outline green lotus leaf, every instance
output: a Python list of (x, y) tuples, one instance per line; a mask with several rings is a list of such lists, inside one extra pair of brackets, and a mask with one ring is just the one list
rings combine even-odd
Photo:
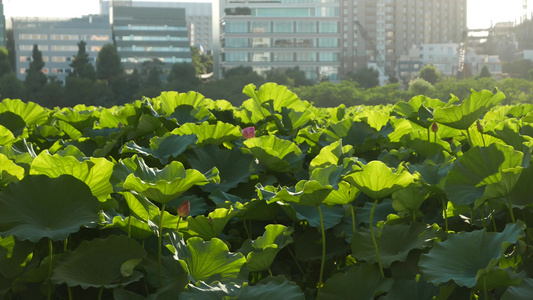
[[(402, 224), (389, 225), (385, 223), (380, 235), (375, 237), (378, 246), (382, 267), (389, 268), (392, 263), (397, 261), (402, 262), (406, 260), (409, 252), (415, 249), (422, 249), (429, 246), (433, 240), (440, 235), (433, 227), (420, 223), (414, 223), (410, 225)], [(371, 235), (369, 229), (361, 229), (354, 234), (351, 243), (352, 251), (356, 259), (366, 261), (372, 263), (377, 263), (377, 258)]]
[[(104, 239), (94, 239), (89, 241), (85, 240), (74, 250), (65, 253), (54, 269), (51, 280), (57, 284), (65, 283), (69, 286), (80, 286), (85, 289), (91, 287), (97, 287), (112, 288), (125, 285), (138, 280), (143, 276), (141, 272), (132, 269), (140, 260), (146, 256), (146, 250), (134, 240), (123, 235), (112, 235)], [(122, 272), (126, 264), (130, 264), (131, 275), (125, 277)]]
[(120, 124), (127, 126), (134, 126), (138, 120), (140, 116), (140, 112), (139, 107), (134, 104), (127, 104), (123, 106), (107, 108), (102, 109), (97, 128), (118, 128)]
[(175, 233), (171, 233), (171, 242), (175, 249), (175, 258), (185, 261), (189, 271), (189, 276), (193, 283), (200, 281), (212, 282), (215, 281), (227, 281), (236, 279), (240, 272), (242, 266), (246, 261), (245, 257), (240, 253), (230, 253), (228, 247), (221, 239), (214, 238), (209, 241), (204, 241), (198, 237), (192, 237), (188, 239), (185, 246), (182, 238), (177, 236)]
[(404, 169), (395, 172), (381, 161), (370, 161), (367, 165), (363, 165), (361, 171), (357, 171), (345, 176), (345, 180), (354, 185), (362, 192), (373, 199), (382, 199), (388, 196), (397, 190), (405, 188), (414, 183), (415, 177)]
[(432, 284), (424, 281), (422, 277), (418, 280), (399, 280), (395, 281), (393, 287), (386, 293), (388, 294), (380, 299), (384, 300), (421, 300), (432, 299), (439, 294), (439, 288)]
[(439, 162), (435, 162), (427, 160), (422, 163), (416, 164), (407, 164), (407, 167), (410, 171), (412, 173), (416, 172), (420, 174), (421, 181), (430, 186), (436, 187), (440, 189), (440, 190), (444, 190), (446, 178), (449, 173), (453, 167), (453, 157), (448, 157), (445, 161)]
[(240, 286), (234, 283), (222, 283), (218, 281), (208, 284), (204, 281), (200, 281), (195, 284), (189, 284), (186, 290), (179, 294), (179, 300), (198, 300), (196, 299), (209, 300), (231, 299), (235, 298), (241, 288)]
[(162, 122), (157, 118), (151, 115), (147, 114), (142, 114), (139, 119), (136, 127), (134, 132), (136, 137), (141, 137), (154, 134), (155, 133), (161, 133), (160, 135), (166, 134), (167, 129), (162, 126)]
[(249, 149), (256, 158), (270, 170), (277, 172), (284, 172), (297, 171), (302, 168), (303, 160), (303, 156), (302, 152), (298, 146), (292, 142), (287, 140), (283, 140), (273, 135), (268, 135), (256, 138), (252, 138), (244, 141), (244, 145)]
[(181, 163), (176, 161), (173, 161), (161, 170), (154, 168), (149, 168), (143, 163), (140, 168), (133, 173), (129, 174), (126, 178), (123, 185), (124, 189), (128, 189), (136, 191), (151, 200), (164, 204), (174, 199), (195, 185), (203, 185), (209, 183), (210, 180), (218, 180), (218, 171), (214, 168), (214, 174), (208, 175), (209, 180), (205, 175), (194, 169), (185, 169)]
[(205, 107), (208, 103), (209, 99), (207, 99), (201, 94), (194, 91), (190, 91), (186, 93), (180, 93), (173, 91), (169, 91), (165, 92), (162, 92), (160, 96), (152, 99), (154, 104), (154, 108), (158, 111), (162, 111), (167, 117), (173, 114), (179, 106), (185, 105), (194, 107), (195, 108)]
[(422, 254), (419, 261), (419, 267), (427, 282), (431, 282), (437, 285), (453, 280), (457, 285), (471, 288), (477, 285), (480, 276), (492, 270), (502, 258), (503, 253), (510, 244), (516, 243), (520, 235), (523, 235), (524, 228), (524, 224), (520, 221), (516, 223), (507, 224), (503, 232), (499, 233), (491, 232), (486, 232), (486, 228), (469, 232), (462, 232), (450, 235), (446, 241), (434, 244), (433, 248), (426, 254)]
[(341, 139), (343, 140), (343, 145), (350, 145), (355, 146), (364, 143), (366, 139), (374, 136), (378, 134), (378, 131), (365, 122), (356, 122), (351, 119), (346, 119), (340, 122), (331, 124), (322, 132), (322, 134), (320, 137), (320, 143), (327, 145), (337, 141)]
[(339, 140), (329, 145), (322, 148), (319, 154), (311, 161), (309, 169), (311, 173), (315, 168), (325, 167), (331, 165), (338, 165), (342, 158), (344, 154), (348, 153), (353, 147), (349, 145), (344, 147), (342, 145), (342, 140)]
[(438, 136), (437, 137), (436, 141), (433, 133), (430, 134), (430, 141), (428, 144), (428, 136), (426, 130), (414, 130), (409, 134), (403, 136), (401, 140), (402, 144), (414, 150), (418, 154), (424, 157), (427, 157), (433, 155), (438, 154), (444, 151), (451, 153), (452, 151), (449, 143), (443, 140)]
[(239, 183), (248, 182), (252, 174), (255, 170), (255, 158), (251, 155), (240, 149), (236, 148), (229, 150), (220, 148), (214, 145), (208, 145), (199, 149), (195, 149), (188, 156), (188, 161), (191, 167), (203, 173), (215, 167), (219, 170), (220, 184), (212, 183), (202, 186), (202, 189), (208, 192), (212, 192), (216, 189), (226, 192), (231, 189), (237, 187)]
[(0, 188), (7, 184), (11, 182), (19, 181), (23, 178), (25, 173), (24, 169), (16, 164), (6, 156), (0, 153)]
[(94, 123), (100, 119), (100, 113), (94, 110), (87, 110), (79, 111), (72, 108), (64, 108), (59, 111), (56, 111), (53, 115), (53, 117), (66, 123), (71, 126), (77, 131), (81, 133), (88, 128), (93, 128)]
[(79, 161), (74, 157), (70, 156), (63, 157), (57, 154), (51, 156), (47, 151), (43, 151), (33, 160), (30, 171), (30, 175), (42, 174), (53, 178), (65, 174), (71, 175), (76, 178), (86, 183), (90, 188), (94, 196), (103, 202), (113, 191), (113, 187), (109, 181), (111, 177), (114, 164), (104, 158), (97, 158), (91, 157), (89, 160)]
[(0, 125), (0, 145), (6, 145), (15, 141), (16, 140), (15, 137), (11, 131), (6, 127), (2, 125)]
[(83, 133), (75, 128), (75, 127), (66, 122), (59, 120), (57, 122), (59, 129), (70, 137), (70, 139), (76, 140), (83, 136)]
[(202, 215), (194, 217), (188, 217), (187, 220), (189, 228), (189, 233), (193, 236), (198, 236), (205, 240), (211, 240), (216, 237), (220, 235), (229, 221), (234, 218), (237, 212), (232, 208), (228, 209), (224, 208), (218, 208), (213, 211), (209, 213), (207, 217)]
[(260, 281), (255, 285), (244, 285), (239, 291), (237, 295), (237, 299), (249, 299), (266, 300), (273, 299), (296, 300), (304, 300), (305, 298), (304, 294), (299, 286), (294, 282), (288, 280), (283, 276), (275, 276), (273, 277), (268, 277)]
[(517, 286), (509, 286), (506, 291), (502, 294), (501, 300), (529, 300), (529, 299), (533, 293), (533, 279), (531, 278), (526, 278), (522, 280), (522, 282)]
[(393, 113), (400, 116), (405, 118), (417, 124), (422, 127), (427, 128), (431, 127), (433, 116), (432, 109), (444, 106), (445, 103), (437, 99), (432, 99), (422, 95), (420, 95), (412, 98), (407, 102), (400, 101), (395, 104), (393, 109)]
[(146, 221), (142, 221), (134, 217), (130, 216), (124, 218), (121, 216), (114, 216), (110, 223), (103, 226), (104, 229), (117, 228), (137, 239), (144, 240), (154, 235), (153, 231), (149, 225)]
[(278, 201), (294, 203), (304, 206), (317, 206), (321, 204), (327, 197), (333, 189), (331, 186), (322, 186), (319, 182), (312, 180), (308, 181), (301, 181), (297, 183), (296, 187), (288, 189), (284, 188), (278, 191), (273, 198), (269, 199), (266, 203), (272, 203)]
[(355, 200), (361, 192), (353, 185), (351, 185), (345, 181), (340, 181), (336, 190), (332, 190), (327, 196), (322, 203), (329, 205), (340, 205), (349, 204)]
[(117, 288), (113, 289), (113, 299), (116, 300), (145, 300), (146, 298), (140, 295), (124, 289), (120, 288)]
[(158, 258), (155, 256), (149, 256), (143, 260), (143, 264), (145, 272), (145, 277), (149, 284), (154, 287), (159, 287), (156, 293), (149, 295), (146, 299), (154, 300), (157, 299), (174, 299), (182, 292), (189, 282), (187, 267), (183, 261), (175, 260), (173, 255), (162, 255), (161, 260), (161, 285), (159, 282), (159, 275)]
[(47, 237), (55, 241), (66, 239), (70, 234), (78, 231), (81, 226), (93, 226), (99, 221), (98, 214), (100, 207), (98, 200), (92, 194), (88, 186), (81, 181), (69, 175), (62, 175), (54, 179), (43, 175), (30, 175), (17, 182), (8, 185), (0, 191), (0, 230), (3, 236), (13, 235), (22, 240), (29, 240), (37, 243), (42, 237)]
[(434, 121), (440, 124), (443, 124), (457, 129), (466, 130), (486, 113), (491, 108), (495, 106), (505, 98), (502, 92), (498, 91), (495, 93), (485, 90), (478, 92), (472, 90), (471, 95), (461, 103), (457, 105), (448, 105), (443, 107), (439, 107), (434, 110)]
[(204, 122), (200, 124), (187, 123), (172, 131), (172, 134), (177, 135), (190, 135), (195, 134), (199, 140), (195, 143), (200, 147), (210, 144), (220, 145), (227, 142), (242, 138), (241, 132), (239, 128), (231, 124), (218, 121), (216, 124), (212, 125), (207, 122)]
[(30, 262), (33, 257), (33, 252), (36, 244), (26, 241), (21, 241), (12, 236), (8, 236), (4, 238), (0, 237), (0, 279), (3, 275), (6, 278), (15, 278), (21, 275), (28, 262)]
[[(374, 212), (373, 219), (373, 225), (375, 226), (378, 222), (382, 221), (387, 220), (387, 218), (390, 214), (394, 214), (397, 212), (393, 208), (393, 201), (391, 198), (387, 198), (382, 201), (376, 205)], [(362, 223), (366, 225), (370, 225), (370, 214), (374, 203), (369, 201), (365, 202), (363, 207), (362, 207), (357, 210), (356, 216), (360, 223)]]
[(169, 117), (176, 120), (178, 124), (193, 123), (208, 121), (209, 119), (216, 120), (212, 113), (204, 106), (196, 107), (189, 105), (180, 105), (174, 109), (176, 110)]
[(169, 159), (178, 157), (181, 154), (191, 145), (195, 144), (197, 140), (196, 135), (175, 135), (168, 133), (161, 137), (154, 137), (150, 139), (150, 147), (148, 148), (142, 147), (138, 145), (133, 141), (128, 142), (122, 147), (121, 153), (136, 153), (143, 156), (151, 156), (159, 160), (163, 165), (167, 164)]
[(269, 269), (278, 252), (287, 245), (293, 242), (291, 235), (294, 231), (292, 228), (281, 225), (270, 224), (265, 227), (265, 231), (263, 235), (254, 240), (248, 239), (244, 242), (239, 250), (242, 254), (246, 256), (247, 262), (247, 266), (250, 271), (263, 271)]
[(407, 211), (411, 213), (416, 213), (419, 209), (423, 202), (428, 198), (430, 194), (430, 190), (426, 188), (422, 187), (409, 187), (397, 191), (392, 194), (393, 202), (393, 207), (397, 212)]
[(533, 178), (533, 164), (530, 164), (529, 166), (521, 171), (520, 176), (513, 186), (512, 190), (509, 195), (513, 207), (521, 208), (522, 209), (528, 206), (532, 206), (531, 195), (533, 195), (533, 186), (531, 183), (531, 178)]
[(4, 99), (0, 104), (0, 114), (6, 112), (11, 112), (19, 116), (23, 119), (25, 123), (28, 127), (37, 124), (42, 124), (48, 120), (49, 114), (44, 108), (37, 104), (33, 102), (24, 102), (18, 99)]
[(27, 125), (22, 117), (14, 113), (9, 111), (4, 112), (0, 113), (0, 125), (8, 129), (15, 137), (20, 138), (28, 138), (28, 129)]
[(385, 293), (390, 290), (394, 283), (393, 278), (383, 278), (380, 273), (379, 268), (374, 264), (363, 263), (350, 267), (346, 273), (337, 273), (330, 277), (325, 283), (323, 287), (319, 289), (318, 295), (317, 299), (322, 300), (333, 299), (331, 300), (346, 299), (353, 299), (370, 300), (374, 299), (380, 295)]
[(521, 152), (514, 151), (512, 147), (499, 144), (492, 144), (487, 147), (473, 147), (457, 160), (448, 175), (445, 184), (445, 191), (450, 201), (457, 204), (472, 204), (478, 199), (482, 198), (487, 185), (501, 182), (503, 170), (515, 168), (521, 165), (523, 156)]
[(299, 129), (305, 126), (311, 122), (315, 117), (314, 113), (310, 110), (296, 111), (292, 109), (289, 109), (285, 107), (281, 107), (281, 114), (282, 118), (281, 121), (285, 130), (294, 131)]

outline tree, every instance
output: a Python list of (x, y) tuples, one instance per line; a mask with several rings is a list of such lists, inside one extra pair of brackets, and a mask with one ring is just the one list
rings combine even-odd
[(366, 88), (371, 88), (379, 85), (379, 72), (373, 68), (363, 67), (358, 70), (353, 74), (347, 74), (347, 79), (351, 79), (357, 82), (361, 87)]
[(438, 71), (434, 65), (426, 65), (420, 70), (419, 74), (419, 78), (423, 79), (433, 85), (434, 85), (439, 81), (441, 76), (439, 71)]
[(198, 47), (192, 46), (190, 48), (192, 61), (192, 65), (193, 65), (196, 71), (196, 74), (207, 74), (212, 72), (212, 68), (213, 64), (212, 60), (212, 56), (208, 56), (200, 53), (200, 49)]
[(43, 60), (41, 51), (38, 49), (38, 45), (36, 43), (33, 48), (32, 55), (32, 60), (29, 65), (29, 69), (27, 73), (25, 83), (31, 98), (32, 97), (38, 97), (40, 92), (46, 84), (48, 80), (47, 76), (42, 72), (42, 70), (45, 64)]
[(23, 83), (19, 80), (14, 72), (11, 72), (6, 74), (0, 78), (0, 86), (1, 98), (21, 99), (25, 98), (26, 91)]
[(504, 61), (502, 64), (502, 72), (510, 75), (510, 77), (514, 78), (518, 78), (529, 79), (529, 75), (528, 71), (533, 68), (533, 63), (531, 60), (525, 59), (520, 59), (522, 60), (510, 61)]
[(181, 92), (186, 92), (190, 90), (196, 90), (201, 82), (196, 75), (196, 70), (194, 66), (189, 63), (176, 63), (172, 65), (172, 67), (169, 76), (167, 77), (168, 85), (167, 84), (168, 89)]
[(7, 49), (3, 47), (0, 47), (0, 77), (1, 77), (13, 71), (11, 64), (9, 60), (9, 57)]
[(73, 61), (70, 65), (73, 69), (71, 76), (75, 76), (81, 78), (86, 78), (92, 80), (96, 79), (96, 74), (93, 66), (89, 60), (89, 56), (86, 51), (86, 44), (83, 40), (78, 43), (78, 52)]
[(481, 70), (478, 76), (476, 77), (479, 78), (488, 78), (492, 77), (492, 75), (489, 70), (487, 66), (485, 65), (484, 65)]
[(286, 74), (288, 78), (293, 79), (294, 83), (294, 86), (298, 87), (299, 86), (309, 86), (314, 84), (315, 83), (311, 80), (307, 79), (305, 76), (305, 72), (299, 69), (299, 66), (294, 66), (296, 67), (289, 68), (285, 71), (285, 75)]
[(434, 88), (432, 84), (424, 79), (419, 77), (413, 80), (409, 83), (409, 90), (413, 96), (422, 95), (430, 96), (429, 95), (429, 94)]
[(105, 44), (99, 52), (97, 57), (96, 66), (97, 77), (108, 81), (117, 76), (121, 75), (123, 72), (120, 57), (114, 45), (110, 44)]

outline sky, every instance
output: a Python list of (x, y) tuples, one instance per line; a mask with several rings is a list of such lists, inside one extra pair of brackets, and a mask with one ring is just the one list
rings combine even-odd
[[(75, 17), (83, 15), (99, 13), (99, 0), (3, 0), (4, 6), (4, 12), (7, 17)], [(507, 21), (520, 22), (520, 18), (523, 14), (522, 4), (524, 0), (467, 0), (467, 26), (471, 29), (488, 28), (497, 22)], [(533, 11), (533, 0), (529, 0), (528, 12)], [(211, 0), (188, 0), (185, 2), (208, 2)], [(527, 18), (531, 18), (531, 13), (529, 13)], [(159, 1), (173, 1), (171, 0), (156, 0)]]

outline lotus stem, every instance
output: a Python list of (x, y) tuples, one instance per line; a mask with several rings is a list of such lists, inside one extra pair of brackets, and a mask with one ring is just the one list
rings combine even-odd
[(320, 271), (318, 286), (318, 287), (322, 287), (323, 285), (323, 280), (322, 282), (323, 276), (323, 272), (325, 263), (326, 249), (326, 239), (324, 227), (322, 210), (321, 209), (321, 205), (319, 205), (318, 208), (320, 220), (321, 229), (322, 237), (322, 257)]
[(162, 265), (161, 261), (162, 243), (162, 234), (163, 230), (162, 226), (163, 222), (163, 216), (165, 209), (165, 205), (167, 204), (162, 204), (160, 215), (159, 225), (158, 246), (158, 278), (160, 288), (162, 285), (162, 278), (161, 271)]
[(99, 291), (98, 300), (101, 300), (102, 298), (103, 293), (104, 289), (103, 286), (102, 286)]
[(371, 235), (375, 250), (378, 263), (380, 271), (382, 277), (385, 278), (385, 277), (384, 273), (379, 254), (378, 246), (375, 237), (373, 227), (373, 215), (378, 202), (378, 199), (376, 199), (371, 210), (370, 217), (370, 229)]
[[(72, 294), (71, 287), (67, 285), (68, 299), (71, 300), (72, 300)], [(64, 242), (64, 249), (63, 249), (65, 253), (68, 249), (68, 237), (67, 237)]]
[(443, 215), (445, 222), (445, 231), (448, 232), (448, 224), (447, 209), (446, 202), (444, 198), (442, 199)]
[(251, 236), (249, 231), (248, 230), (246, 220), (243, 220), (243, 225), (247, 236), (249, 240), (250, 238), (251, 240)]
[(351, 211), (352, 223), (353, 234), (354, 236), (356, 231), (355, 220), (355, 216), (354, 209), (353, 205), (350, 204)]
[(179, 225), (181, 220), (181, 216), (178, 216), (178, 220), (176, 230), (176, 232), (179, 232)]
[(486, 282), (486, 276), (484, 276), (483, 279), (484, 296), (484, 299), (486, 300), (490, 299), (488, 297), (488, 292)]
[(468, 138), (471, 146), (471, 147), (475, 146), (473, 144), (473, 142), (471, 138), (470, 131), (469, 133), (469, 128), (466, 129)]
[(514, 215), (513, 208), (510, 197), (509, 195), (507, 198), (509, 209), (510, 214), (512, 222), (512, 223), (516, 223), (516, 220)]
[(287, 250), (295, 262), (295, 263), (297, 267), (303, 276), (304, 274), (305, 276), (305, 273), (299, 263), (294, 254), (290, 249), (289, 247), (286, 247)]
[(48, 284), (48, 292), (47, 299), (49, 300), (51, 299), (52, 289), (51, 279), (53, 267), (53, 244), (51, 238), (48, 239), (49, 249), (49, 254), (50, 258), (49, 263)]
[(128, 218), (128, 237), (131, 238), (131, 220), (132, 216), (130, 215)]
[(493, 227), (494, 232), (497, 232), (497, 229), (494, 216), (495, 211), (493, 209), (491, 212), (491, 219)]
[(273, 273), (272, 273), (270, 268), (268, 268), (269, 275), (272, 277), (273, 277)]
[(430, 136), (431, 132), (429, 126), (427, 129), (428, 141), (427, 146), (428, 144), (427, 148), (428, 152), (427, 157), (431, 156), (430, 155), (430, 149), (431, 145)]

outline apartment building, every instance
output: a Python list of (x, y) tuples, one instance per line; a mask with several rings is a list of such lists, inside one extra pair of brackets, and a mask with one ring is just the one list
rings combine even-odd
[(141, 7), (145, 8), (149, 7), (162, 8), (181, 8), (185, 9), (187, 28), (189, 41), (191, 46), (196, 46), (208, 53), (211, 51), (212, 45), (212, 4), (209, 2), (186, 2), (181, 1), (177, 2), (161, 2), (143, 1), (121, 0), (100, 0), (100, 11), (102, 15), (109, 15), (110, 8), (112, 3), (116, 6), (137, 7)]
[[(335, 80), (339, 79), (339, 72), (341, 56), (340, 1), (336, 0), (222, 0), (220, 4), (220, 32), (221, 36), (220, 53), (213, 53), (220, 56), (220, 66), (223, 71), (238, 66), (250, 66), (260, 74), (270, 70), (287, 68), (297, 66), (305, 73), (308, 79), (318, 80), (324, 78)], [(214, 58), (215, 64), (219, 58)]]
[(401, 56), (408, 55), (410, 48), (424, 44), (449, 43), (459, 43), (466, 28), (466, 0), (341, 0), (342, 4), (343, 63), (342, 68), (343, 73), (353, 72), (358, 68), (366, 65), (370, 62), (375, 62), (383, 68), (379, 71), (385, 75), (398, 75), (393, 71), (397, 68), (398, 60)]
[(114, 37), (114, 41), (123, 64), (124, 69), (127, 73), (131, 73), (135, 68), (141, 68), (143, 63), (157, 59), (163, 63), (162, 68), (163, 73), (167, 73), (171, 68), (172, 64), (185, 62), (188, 63), (192, 62), (185, 15), (185, 9), (181, 8), (133, 7), (122, 6), (116, 6), (111, 8), (110, 15)]
[(32, 58), (32, 53), (33, 47), (36, 43), (42, 54), (45, 65), (42, 71), (47, 75), (53, 76), (59, 81), (64, 82), (66, 78), (72, 71), (70, 65), (74, 57), (78, 52), (78, 43), (83, 40), (86, 44), (86, 51), (89, 56), (89, 61), (95, 65), (97, 55), (104, 44), (112, 43), (112, 35), (108, 17), (96, 16), (93, 15), (80, 18), (68, 19), (22, 18), (12, 18), (13, 39), (15, 54), (15, 69), (18, 79), (24, 80)]

